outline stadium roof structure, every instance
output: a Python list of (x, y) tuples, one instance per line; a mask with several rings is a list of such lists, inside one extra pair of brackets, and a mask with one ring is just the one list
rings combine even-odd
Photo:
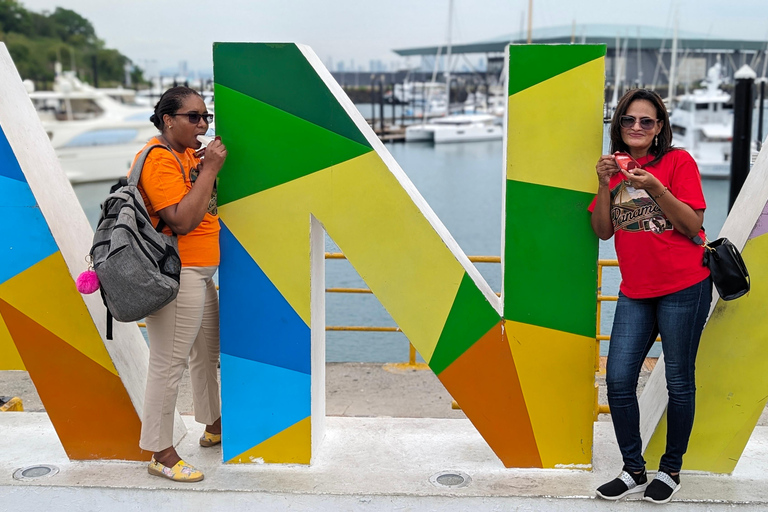
[[(540, 44), (558, 44), (580, 43), (587, 44), (606, 44), (609, 52), (615, 51), (617, 37), (620, 45), (629, 38), (632, 47), (639, 38), (643, 50), (671, 49), (673, 34), (673, 29), (649, 26), (601, 24), (584, 24), (586, 25), (546, 27), (537, 29), (532, 32), (532, 42)], [(767, 51), (768, 41), (755, 41), (723, 39), (705, 34), (683, 31), (678, 31), (678, 47), (681, 52), (685, 50), (715, 52), (754, 52)], [(452, 53), (502, 53), (508, 43), (524, 44), (527, 40), (526, 34), (516, 33), (501, 36), (482, 42), (452, 45), (451, 49)], [(435, 56), (440, 46), (392, 50), (400, 56)]]

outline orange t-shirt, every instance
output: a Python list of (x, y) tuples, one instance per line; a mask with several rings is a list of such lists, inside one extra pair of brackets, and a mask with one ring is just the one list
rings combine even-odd
[[(138, 187), (154, 226), (160, 221), (157, 211), (178, 203), (191, 190), (198, 173), (197, 167), (200, 160), (194, 156), (194, 150), (189, 148), (183, 153), (174, 152), (184, 167), (183, 172), (175, 158), (167, 150), (156, 148), (150, 152), (145, 162)], [(178, 235), (178, 249), (183, 267), (217, 266), (220, 260), (219, 241), (220, 226), (217, 211), (217, 192), (215, 186), (207, 210), (201, 223), (192, 231), (185, 235)], [(161, 144), (158, 138), (153, 138), (146, 145)], [(167, 226), (162, 230), (166, 234), (171, 234), (171, 230)]]

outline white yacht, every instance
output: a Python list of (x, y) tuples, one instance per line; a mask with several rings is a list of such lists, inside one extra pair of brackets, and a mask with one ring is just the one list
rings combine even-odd
[(405, 131), (405, 142), (429, 142), (440, 143), (463, 142), (493, 140), (501, 140), (503, 136), (503, 129), (499, 117), (488, 114), (455, 114), (433, 119), (428, 123), (416, 124), (407, 127)]
[(721, 69), (720, 63), (716, 63), (707, 73), (706, 87), (678, 97), (670, 118), (670, 123), (673, 133), (673, 144), (687, 150), (696, 161), (703, 177), (729, 178), (730, 174), (730, 166), (733, 128), (733, 112), (730, 106), (731, 96), (719, 88), (722, 82), (720, 77)]
[(111, 180), (125, 176), (135, 155), (151, 137), (157, 134), (157, 129), (148, 121), (153, 109), (134, 106), (114, 99), (109, 93), (114, 91), (97, 89), (83, 83), (71, 72), (57, 73), (53, 91), (30, 91), (29, 96), (38, 112), (44, 127), (59, 158), (64, 171), (71, 183)]

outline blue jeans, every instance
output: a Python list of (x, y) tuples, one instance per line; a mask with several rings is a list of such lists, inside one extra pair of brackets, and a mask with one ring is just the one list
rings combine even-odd
[(609, 404), (615, 433), (625, 467), (637, 472), (645, 467), (639, 425), (639, 410), (636, 392), (639, 373), (643, 363), (657, 335), (661, 334), (668, 394), (666, 451), (659, 466), (673, 472), (680, 471), (693, 425), (695, 404), (695, 362), (702, 330), (709, 311), (712, 294), (711, 280), (709, 277), (699, 283), (677, 292), (649, 299), (631, 299), (620, 292), (615, 314), (608, 356), (606, 378)]

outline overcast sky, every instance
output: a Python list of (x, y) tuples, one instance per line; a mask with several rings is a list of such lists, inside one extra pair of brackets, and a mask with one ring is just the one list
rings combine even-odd
[[(389, 64), (400, 59), (391, 49), (446, 44), (449, 0), (208, 0), (133, 0), (122, 2), (107, 0), (19, 0), (25, 7), (35, 11), (52, 10), (59, 6), (74, 10), (92, 22), (99, 37), (143, 67), (175, 68), (181, 60), (187, 61), (190, 69), (211, 70), (211, 44), (215, 41), (266, 41), (297, 42), (309, 44), (324, 62), (355, 59), (355, 65), (368, 66), (369, 60), (377, 59)], [(679, 12), (679, 29), (728, 38), (767, 41), (768, 37), (768, 0), (534, 0), (533, 28), (575, 24), (601, 23), (637, 24), (671, 27), (674, 11)], [(452, 40), (456, 43), (476, 42), (519, 31), (529, 0), (454, 0), (454, 24)]]

